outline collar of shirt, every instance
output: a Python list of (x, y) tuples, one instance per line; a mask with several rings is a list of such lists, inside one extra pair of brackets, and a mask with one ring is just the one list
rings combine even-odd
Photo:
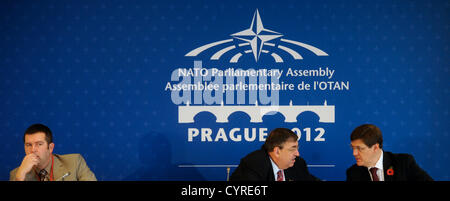
[(277, 180), (277, 174), (279, 170), (282, 170), (283, 172), (283, 181), (285, 181), (284, 170), (278, 168), (278, 167), (273, 161), (270, 157), (269, 155), (269, 158), (271, 162), (273, 170), (275, 181)]
[[(377, 172), (378, 178), (381, 180), (379, 181), (384, 181), (384, 177), (383, 160), (383, 155), (384, 155), (382, 150), (381, 149), (381, 154), (375, 166), (373, 166), (377, 168)], [(368, 167), (368, 169), (369, 173), (370, 173), (370, 169), (373, 167)], [(372, 178), (372, 175), (370, 174), (371, 176)]]

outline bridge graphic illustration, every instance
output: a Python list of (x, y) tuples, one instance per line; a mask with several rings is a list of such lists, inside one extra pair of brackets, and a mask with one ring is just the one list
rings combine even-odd
[(327, 102), (325, 100), (324, 105), (292, 105), (292, 100), (289, 105), (283, 106), (260, 106), (256, 103), (255, 105), (237, 106), (234, 105), (232, 106), (223, 105), (223, 103), (219, 106), (190, 106), (188, 102), (186, 106), (178, 106), (178, 118), (179, 116), (178, 123), (194, 123), (194, 117), (198, 114), (202, 112), (209, 112), (213, 114), (216, 118), (216, 123), (227, 123), (230, 115), (235, 112), (243, 112), (249, 115), (251, 123), (258, 123), (262, 122), (263, 116), (271, 112), (278, 112), (282, 114), (285, 118), (285, 122), (288, 123), (297, 122), (297, 116), (303, 112), (309, 111), (315, 113), (320, 117), (319, 122), (324, 123), (335, 123), (335, 105), (327, 105)]

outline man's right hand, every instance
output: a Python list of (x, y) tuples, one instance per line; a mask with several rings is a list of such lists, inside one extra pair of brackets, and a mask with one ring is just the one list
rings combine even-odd
[(24, 181), (27, 173), (29, 173), (33, 168), (33, 167), (38, 165), (40, 161), (40, 159), (36, 154), (32, 153), (25, 156), (20, 166), (17, 171), (16, 176), (16, 181)]

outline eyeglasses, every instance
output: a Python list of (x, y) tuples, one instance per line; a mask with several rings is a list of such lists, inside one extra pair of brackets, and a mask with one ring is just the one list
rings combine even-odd
[(361, 152), (367, 149), (368, 147), (353, 146), (350, 146), (351, 149), (354, 150), (356, 149), (358, 152)]

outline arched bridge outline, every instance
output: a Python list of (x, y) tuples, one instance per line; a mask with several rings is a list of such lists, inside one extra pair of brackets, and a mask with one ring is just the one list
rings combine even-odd
[(194, 118), (198, 113), (203, 112), (209, 112), (216, 116), (216, 123), (227, 123), (230, 115), (235, 112), (243, 112), (249, 115), (251, 123), (258, 123), (262, 122), (262, 117), (270, 112), (278, 112), (282, 114), (285, 118), (285, 122), (288, 123), (296, 122), (299, 114), (306, 111), (310, 111), (316, 113), (319, 117), (319, 122), (324, 123), (335, 123), (335, 105), (327, 105), (325, 100), (324, 105), (298, 105), (294, 106), (291, 101), (290, 105), (282, 106), (259, 106), (258, 104), (245, 106), (224, 106), (223, 104), (219, 106), (190, 106), (189, 103), (185, 106), (178, 106), (178, 123), (194, 123)]

